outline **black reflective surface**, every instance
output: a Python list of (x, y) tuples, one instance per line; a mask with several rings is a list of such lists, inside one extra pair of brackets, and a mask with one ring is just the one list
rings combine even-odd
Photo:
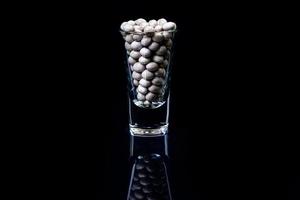
[(167, 168), (165, 160), (167, 161), (166, 157), (156, 154), (145, 154), (136, 157), (133, 164), (129, 187), (127, 200), (172, 200), (172, 198), (168, 179), (168, 175)]
[[(134, 15), (121, 9), (118, 15), (113, 15), (109, 20), (106, 38), (109, 42), (109, 60), (106, 60), (109, 66), (107, 80), (114, 87), (108, 87), (106, 97), (110, 107), (110, 115), (109, 132), (106, 136), (106, 170), (98, 176), (98, 186), (104, 182), (107, 189), (103, 194), (98, 191), (98, 200), (102, 199), (100, 195), (107, 193), (114, 200), (126, 199), (131, 175), (131, 169), (129, 149), (128, 116), (128, 104), (127, 99), (125, 62), (123, 54), (123, 42), (118, 31), (119, 24), (124, 20), (132, 19), (146, 15), (149, 19), (163, 16), (177, 23), (178, 29), (175, 40), (171, 85), (170, 112), (169, 148), (169, 176), (171, 191), (175, 200), (238, 199), (257, 199), (277, 194), (276, 190), (268, 188), (268, 183), (277, 178), (267, 173), (269, 169), (269, 161), (279, 155), (272, 142), (274, 135), (265, 125), (268, 123), (269, 117), (274, 111), (266, 109), (270, 102), (264, 98), (268, 93), (268, 88), (264, 84), (267, 70), (266, 65), (260, 62), (264, 50), (260, 48), (260, 33), (253, 22), (253, 17), (244, 10), (226, 10), (220, 5), (196, 7), (193, 13), (179, 15), (180, 11), (171, 9), (164, 13), (158, 11), (154, 13), (138, 10)], [(265, 192), (264, 196), (258, 195)]]
[[(31, 175), (23, 166), (35, 171), (42, 168), (38, 176), (49, 184), (49, 187), (39, 181), (35, 181), (40, 187), (50, 189), (39, 198), (55, 194), (53, 199), (61, 198), (68, 199), (82, 192), (85, 199), (91, 199), (82, 187), (89, 183), (93, 184), (94, 174), (88, 176), (87, 172), (95, 172), (87, 162), (96, 160), (96, 182), (97, 200), (126, 200), (131, 174), (131, 166), (129, 150), (128, 111), (123, 42), (119, 32), (119, 27), (122, 21), (144, 16), (148, 19), (164, 17), (177, 23), (178, 29), (175, 40), (171, 86), (169, 145), (169, 172), (170, 186), (175, 200), (221, 199), (272, 199), (284, 189), (284, 199), (287, 195), (286, 180), (282, 181), (282, 172), (294, 174), (291, 170), (293, 166), (298, 167), (298, 139), (294, 130), (290, 132), (281, 119), (290, 115), (280, 115), (282, 103), (286, 111), (296, 112), (296, 107), (288, 110), (288, 104), (277, 102), (281, 98), (289, 100), (285, 95), (278, 94), (280, 89), (290, 89), (281, 85), (282, 77), (273, 72), (281, 72), (290, 65), (277, 62), (281, 56), (277, 56), (280, 36), (276, 36), (277, 31), (285, 30), (277, 26), (278, 22), (285, 21), (269, 11), (284, 15), (279, 9), (272, 9), (272, 2), (265, 6), (260, 2), (256, 4), (247, 2), (230, 3), (174, 1), (110, 1), (111, 6), (99, 1), (97, 5), (88, 5), (84, 7), (82, 2), (64, 5), (56, 4), (41, 6), (30, 6), (36, 13), (21, 7), (21, 16), (10, 14), (8, 18), (15, 17), (17, 23), (8, 23), (19, 30), (10, 29), (16, 43), (9, 46), (23, 55), (13, 55), (11, 61), (20, 61), (19, 68), (11, 67), (13, 76), (20, 75), (20, 83), (11, 78), (4, 87), (14, 85), (15, 89), (9, 89), (13, 105), (10, 112), (5, 118), (10, 119), (11, 115), (22, 122), (13, 121), (11, 128), (19, 128), (23, 130), (7, 134), (15, 139), (29, 139), (30, 143), (20, 142), (27, 147), (17, 150), (17, 156), (29, 147), (31, 152), (25, 154), (26, 163), (13, 156), (8, 156), (19, 162), (15, 171), (28, 175), (21, 183), (16, 179), (10, 179), (24, 187), (32, 180)], [(296, 198), (299, 193), (297, 184), (289, 184), (289, 195)], [(41, 154), (33, 158), (37, 165), (28, 162), (27, 156), (36, 155), (36, 151)], [(286, 169), (280, 166), (286, 164), (286, 154), (289, 161), (295, 161)], [(272, 23), (276, 24), (276, 30), (266, 31)], [(298, 124), (297, 116), (288, 121), (292, 124)], [(15, 148), (11, 146), (5, 149), (5, 156)], [(22, 198), (29, 198), (17, 189), (13, 188), (13, 192), (22, 194)], [(31, 186), (29, 191), (35, 194), (38, 190)], [(288, 133), (290, 137), (288, 143), (283, 139)], [(65, 196), (60, 195), (61, 191), (66, 192)], [(30, 141), (39, 147), (31, 146)], [(162, 9), (153, 9), (158, 5)], [(284, 130), (279, 130), (280, 126), (284, 126)], [(46, 153), (40, 152), (45, 147)], [(3, 138), (3, 143), (9, 142)], [(44, 165), (50, 169), (44, 170)]]

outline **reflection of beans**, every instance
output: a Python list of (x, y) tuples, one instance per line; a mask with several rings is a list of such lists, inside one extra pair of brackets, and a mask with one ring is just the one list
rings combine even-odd
[[(138, 198), (142, 198), (143, 200), (170, 200), (171, 198), (168, 188), (168, 184), (166, 176), (166, 171), (164, 167), (164, 162), (161, 157), (153, 155), (138, 156), (141, 157), (136, 160), (136, 166), (142, 167), (142, 169), (138, 169), (135, 166), (134, 174), (132, 174), (133, 180), (131, 183), (131, 187), (129, 193), (129, 200), (138, 200)], [(142, 176), (146, 175), (145, 177), (139, 178), (142, 172)], [(146, 104), (148, 105), (149, 101), (145, 100)], [(145, 163), (145, 159), (150, 159)], [(142, 197), (143, 194), (143, 198)]]
[(135, 190), (134, 195), (138, 200), (140, 200), (144, 199), (144, 194), (140, 191), (136, 191)]

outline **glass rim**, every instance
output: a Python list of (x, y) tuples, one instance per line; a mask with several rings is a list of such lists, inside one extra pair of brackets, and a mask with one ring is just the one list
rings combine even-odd
[(142, 35), (146, 35), (152, 33), (158, 33), (165, 32), (174, 33), (178, 31), (178, 29), (165, 31), (164, 30), (156, 32), (152, 32), (148, 33), (143, 32), (129, 31), (125, 31), (121, 29), (119, 29), (119, 31), (122, 35), (122, 33), (125, 34), (123, 33), (128, 34)]

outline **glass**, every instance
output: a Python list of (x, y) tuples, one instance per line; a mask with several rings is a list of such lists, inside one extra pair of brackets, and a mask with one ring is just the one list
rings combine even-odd
[(129, 119), (130, 133), (135, 136), (161, 136), (167, 133), (168, 126), (170, 91), (169, 92), (170, 85), (172, 48), (174, 39), (175, 31), (164, 31), (152, 33), (148, 33), (128, 32), (120, 31), (125, 41), (126, 62), (128, 83), (129, 109)]

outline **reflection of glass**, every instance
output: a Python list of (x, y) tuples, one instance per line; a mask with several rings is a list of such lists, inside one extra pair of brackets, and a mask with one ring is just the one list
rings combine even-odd
[(171, 196), (166, 168), (165, 162), (161, 156), (157, 154), (146, 154), (148, 155), (138, 156), (136, 159), (132, 169), (131, 179), (128, 194), (127, 200), (137, 200), (141, 199), (154, 200), (172, 200)]
[(129, 87), (129, 102), (130, 124), (130, 131), (132, 135), (143, 136), (152, 136), (163, 135), (167, 132), (168, 124), (169, 100), (169, 94), (170, 66), (174, 34), (174, 31), (165, 31), (150, 33), (124, 32), (120, 31), (125, 41), (127, 72)]

